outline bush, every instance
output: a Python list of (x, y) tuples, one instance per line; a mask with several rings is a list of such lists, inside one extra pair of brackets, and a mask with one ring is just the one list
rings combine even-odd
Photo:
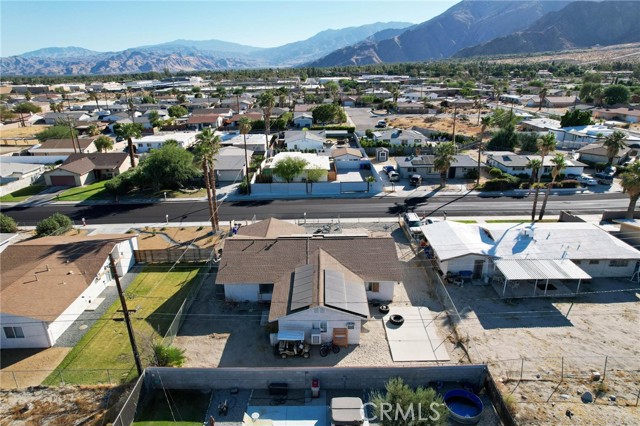
[(576, 180), (565, 180), (561, 182), (560, 181), (562, 189), (563, 188), (577, 188), (581, 186), (579, 182)]
[(488, 191), (502, 191), (514, 189), (519, 187), (520, 183), (518, 179), (513, 176), (507, 174), (501, 178), (493, 179), (486, 181), (483, 187), (483, 190)]
[(14, 233), (18, 231), (18, 229), (17, 225), (15, 221), (12, 217), (0, 213), (0, 233)]
[(67, 216), (59, 213), (56, 213), (51, 216), (37, 223), (36, 228), (36, 235), (39, 237), (55, 235), (60, 235), (66, 232), (71, 229), (72, 225), (71, 219)]
[(489, 170), (489, 175), (493, 178), (501, 178), (503, 175), (503, 171), (499, 169), (494, 167)]
[(161, 344), (154, 344), (153, 348), (154, 356), (153, 364), (157, 366), (164, 367), (179, 367), (183, 365), (186, 359), (184, 354), (185, 350), (172, 346), (165, 346)]
[(468, 170), (465, 175), (465, 179), (467, 179), (474, 180), (478, 178), (478, 170), (476, 169), (470, 169), (472, 170)]

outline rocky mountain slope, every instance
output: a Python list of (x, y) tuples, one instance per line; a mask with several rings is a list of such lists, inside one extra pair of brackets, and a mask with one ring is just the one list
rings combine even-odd
[(579, 1), (570, 4), (561, 10), (556, 12), (550, 13), (541, 18), (524, 31), (495, 39), (483, 44), (463, 49), (453, 56), (458, 57), (487, 56), (502, 54), (539, 52), (563, 50), (588, 47), (599, 45), (613, 45), (640, 41), (640, 3), (633, 1), (617, 1), (601, 2)]

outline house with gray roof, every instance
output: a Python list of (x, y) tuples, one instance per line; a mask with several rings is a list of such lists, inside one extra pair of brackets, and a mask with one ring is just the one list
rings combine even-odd
[[(434, 165), (435, 155), (412, 155), (405, 157), (395, 157), (397, 165), (397, 169), (401, 178), (408, 178), (415, 174), (419, 174), (424, 179), (440, 179), (440, 172), (435, 169)], [(477, 160), (472, 159), (466, 155), (454, 155), (455, 160), (451, 165), (447, 173), (447, 178), (452, 179), (463, 179), (470, 170), (477, 169)]]
[[(539, 155), (518, 155), (509, 151), (493, 151), (487, 153), (487, 157), (486, 162), (487, 166), (497, 168), (506, 173), (517, 176), (523, 174), (531, 176), (533, 171), (529, 166), (531, 160), (540, 160), (543, 158)], [(566, 175), (581, 175), (587, 165), (569, 156), (565, 156), (566, 166), (562, 172)], [(547, 155), (544, 159), (544, 163), (541, 172), (543, 175), (550, 174), (553, 167), (553, 155)]]
[(98, 152), (87, 154), (71, 154), (64, 163), (57, 168), (44, 174), (45, 182), (47, 186), (83, 186), (99, 180), (110, 179), (123, 173), (130, 168), (130, 162), (127, 153), (121, 152), (102, 153)]
[(247, 150), (246, 156), (244, 149), (232, 146), (228, 146), (226, 147), (222, 147), (214, 158), (216, 177), (216, 182), (224, 183), (237, 182), (241, 182), (246, 174), (247, 159), (250, 163), (253, 151)]
[(390, 130), (377, 131), (373, 132), (373, 139), (378, 142), (388, 143), (392, 145), (412, 146), (417, 145), (425, 145), (429, 143), (429, 138), (425, 136), (421, 133), (414, 130), (394, 129), (388, 129)]

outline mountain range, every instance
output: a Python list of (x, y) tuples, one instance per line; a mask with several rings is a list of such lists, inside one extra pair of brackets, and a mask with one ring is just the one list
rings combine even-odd
[(143, 46), (118, 52), (96, 52), (78, 47), (46, 48), (16, 56), (0, 58), (2, 75), (46, 75), (111, 74), (172, 71), (215, 70), (249, 68), (310, 66), (318, 67), (417, 61), (550, 51), (634, 42), (640, 41), (640, 1), (501, 0), (463, 0), (436, 17), (416, 25), (403, 22), (378, 23), (356, 27), (323, 31), (308, 39), (272, 48), (261, 48), (218, 40), (178, 40), (150, 46)]

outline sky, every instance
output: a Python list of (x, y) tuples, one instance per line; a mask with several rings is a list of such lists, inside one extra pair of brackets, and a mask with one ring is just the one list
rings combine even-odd
[(420, 23), (436, 16), (455, 4), (459, 0), (413, 0), (403, 1), (335, 0), (237, 1), (121, 0), (102, 1), (88, 0), (55, 0), (43, 1), (21, 0), (0, 0), (0, 56), (10, 56), (46, 47), (76, 46), (98, 51), (118, 51), (133, 47), (166, 42), (178, 39), (203, 40), (216, 39), (259, 47), (272, 47), (308, 38), (325, 29), (336, 29), (378, 22), (398, 21)]

